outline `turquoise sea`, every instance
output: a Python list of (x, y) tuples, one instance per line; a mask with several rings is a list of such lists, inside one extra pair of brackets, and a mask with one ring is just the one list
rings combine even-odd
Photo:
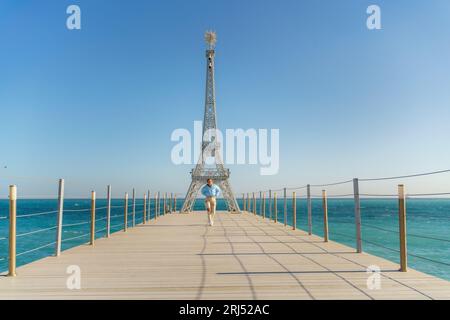
[[(450, 280), (450, 199), (407, 199), (408, 262), (410, 267), (445, 279)], [(56, 231), (56, 218), (57, 200), (18, 200), (17, 239), (17, 264), (22, 265), (50, 255), (54, 254)], [(398, 201), (394, 199), (361, 199), (363, 251), (399, 263), (398, 209)], [(64, 201), (63, 241), (62, 248), (63, 250), (86, 243), (89, 239), (90, 221), (90, 200), (69, 199)], [(329, 233), (330, 239), (355, 248), (354, 206), (353, 199), (335, 199), (328, 199)], [(8, 200), (0, 200), (0, 272), (6, 271), (8, 264)], [(124, 200), (114, 198), (112, 202), (111, 223), (111, 233), (123, 230)], [(106, 200), (99, 199), (96, 203), (96, 238), (104, 237), (106, 233)], [(313, 233), (323, 237), (323, 215), (321, 199), (313, 199)], [(297, 198), (297, 228), (307, 231), (307, 211), (306, 198)], [(136, 223), (142, 223), (143, 199), (136, 201)], [(278, 199), (278, 221), (284, 223), (284, 206), (283, 199)], [(292, 225), (292, 202), (290, 198), (287, 202), (287, 224)], [(203, 201), (197, 201), (194, 210), (204, 210)], [(225, 203), (219, 199), (218, 210), (225, 210)], [(151, 218), (154, 219), (154, 200), (151, 204)], [(129, 201), (129, 216), (128, 221), (131, 226), (131, 205)], [(266, 216), (269, 216), (269, 203), (266, 199)], [(181, 207), (183, 199), (177, 199), (177, 209)], [(257, 200), (257, 213), (260, 214), (260, 204)], [(242, 201), (238, 200), (239, 204), (242, 209)]]

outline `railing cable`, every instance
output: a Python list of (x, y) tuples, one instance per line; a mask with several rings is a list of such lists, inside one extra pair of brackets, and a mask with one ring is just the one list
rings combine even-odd
[(46, 244), (33, 249), (28, 250), (21, 253), (16, 254), (17, 257), (23, 255), (34, 252), (39, 250), (56, 244), (56, 242), (53, 242)]
[[(450, 242), (450, 239), (440, 238), (432, 236), (422, 235), (421, 235), (409, 233), (408, 234), (409, 237), (413, 237), (427, 239), (445, 242)], [(367, 227), (380, 230), (383, 231), (398, 234), (399, 232), (399, 231), (387, 229), (380, 227), (368, 224), (366, 224), (366, 223), (361, 226), (366, 227)]]
[(63, 224), (62, 227), (70, 227), (82, 225), (88, 224), (91, 222), (89, 221), (84, 221), (86, 222), (81, 222), (69, 224)]
[(57, 213), (59, 211), (55, 210), (57, 211), (50, 211), (37, 213), (29, 214), (18, 215), (15, 217), (20, 218), (28, 217), (39, 216), (44, 215)]
[(444, 192), (440, 193), (430, 193), (414, 194), (409, 194), (405, 195), (408, 197), (412, 197), (429, 196), (437, 196), (446, 195), (450, 195), (450, 192)]
[(125, 223), (121, 223), (119, 224), (118, 224), (110, 226), (110, 229), (115, 228), (120, 226), (121, 228), (124, 224)]
[(355, 239), (355, 237), (350, 235), (344, 234), (337, 232), (333, 231), (329, 231), (330, 235), (334, 235), (333, 234), (349, 238), (350, 239)]
[(449, 266), (450, 266), (450, 263), (440, 261), (424, 257), (419, 255), (408, 253), (408, 256), (410, 256), (421, 259), (435, 263), (444, 265)]
[(406, 178), (409, 178), (422, 176), (433, 175), (437, 174), (450, 172), (450, 169), (445, 169), (447, 170), (442, 170), (438, 171), (423, 173), (407, 175), (399, 176), (388, 177), (376, 178), (371, 178), (359, 179), (359, 181), (371, 181), (390, 180)]
[(372, 194), (360, 193), (360, 196), (369, 197), (398, 197), (398, 194)]
[(64, 212), (84, 212), (89, 211), (92, 209), (90, 208), (86, 208), (84, 209), (64, 209)]
[(395, 252), (400, 252), (399, 250), (388, 247), (374, 242), (363, 239), (362, 241), (373, 245), (382, 248)]
[[(328, 198), (338, 198), (343, 197), (354, 196), (354, 194), (342, 194), (340, 195), (327, 195)], [(323, 195), (319, 196), (322, 197), (322, 196)]]
[[(450, 169), (445, 169), (447, 170), (442, 170), (430, 172), (414, 174), (397, 176), (385, 177), (369, 178), (357, 179), (360, 181), (373, 181), (390, 180), (415, 177), (432, 175), (450, 172)], [(340, 185), (350, 183), (354, 180), (352, 179), (343, 181), (338, 182), (321, 184), (311, 184), (310, 187), (323, 187)], [(299, 187), (287, 187), (286, 190), (297, 190), (307, 188), (307, 184), (303, 186)], [(265, 190), (267, 191), (260, 191), (262, 192), (266, 192), (270, 190)], [(276, 189), (279, 190), (284, 190), (282, 189)]]
[(64, 242), (76, 239), (87, 236), (89, 236), (89, 234), (83, 234), (81, 235), (65, 239), (64, 239), (60, 242)]
[(103, 228), (95, 231), (96, 233), (101, 232), (106, 230), (108, 228)]
[(353, 182), (353, 179), (349, 180), (343, 181), (333, 183), (321, 184), (314, 185), (310, 185), (310, 187), (322, 187), (333, 186), (345, 184), (352, 182)]
[(57, 227), (58, 226), (54, 226), (52, 227), (46, 228), (37, 230), (24, 233), (20, 234), (17, 234), (16, 237), (21, 237), (30, 235), (43, 232), (56, 229)]

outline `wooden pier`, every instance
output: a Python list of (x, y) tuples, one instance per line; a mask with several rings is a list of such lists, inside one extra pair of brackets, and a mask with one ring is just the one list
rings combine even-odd
[[(207, 226), (207, 215), (196, 212), (191, 214), (168, 214), (124, 232), (117, 232), (109, 238), (96, 239), (94, 246), (84, 245), (63, 251), (59, 257), (48, 257), (21, 267), (17, 268), (17, 277), (0, 277), (0, 299), (450, 299), (450, 282), (413, 270), (400, 273), (398, 264), (364, 253), (356, 253), (354, 249), (331, 241), (325, 242), (321, 238), (248, 213), (238, 214), (217, 213), (214, 227)], [(73, 265), (79, 266), (81, 271), (81, 289), (68, 289), (66, 283), (69, 275), (66, 268)], [(367, 280), (372, 274), (367, 272), (367, 266), (380, 266), (380, 289), (368, 289)]]

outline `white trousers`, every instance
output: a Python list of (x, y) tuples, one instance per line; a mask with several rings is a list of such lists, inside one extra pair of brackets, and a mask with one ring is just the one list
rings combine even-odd
[(208, 210), (210, 215), (212, 215), (212, 217), (214, 217), (216, 210), (216, 198), (214, 197), (206, 197), (205, 202), (206, 209)]

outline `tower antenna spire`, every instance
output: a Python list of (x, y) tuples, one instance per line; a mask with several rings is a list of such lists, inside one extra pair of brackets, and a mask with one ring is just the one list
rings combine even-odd
[(216, 42), (217, 42), (217, 35), (215, 31), (209, 30), (205, 32), (205, 34), (204, 38), (206, 43), (207, 43), (209, 50), (214, 50)]

